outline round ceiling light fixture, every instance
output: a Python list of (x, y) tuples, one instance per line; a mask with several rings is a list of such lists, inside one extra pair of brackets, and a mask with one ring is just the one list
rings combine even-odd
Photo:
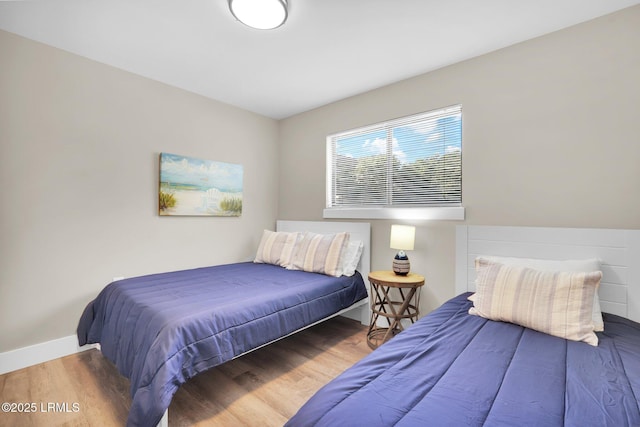
[(237, 20), (250, 27), (258, 29), (274, 29), (280, 26), (286, 21), (288, 14), (288, 6), (286, 0), (229, 0), (229, 7), (232, 14)]

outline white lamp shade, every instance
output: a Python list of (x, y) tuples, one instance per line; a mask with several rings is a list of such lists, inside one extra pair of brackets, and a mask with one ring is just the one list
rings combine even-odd
[(392, 225), (391, 229), (390, 244), (390, 248), (400, 250), (414, 250), (415, 232), (415, 226), (397, 225)]
[(258, 29), (273, 29), (279, 27), (286, 21), (288, 13), (286, 0), (229, 0), (229, 7), (233, 15), (241, 22), (248, 26)]

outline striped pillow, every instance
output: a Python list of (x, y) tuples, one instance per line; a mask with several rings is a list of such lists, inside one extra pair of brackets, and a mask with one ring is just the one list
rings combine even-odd
[(602, 272), (546, 272), (518, 266), (509, 266), (479, 258), (476, 262), (476, 292), (473, 306), (468, 313), (494, 320), (510, 322), (555, 336), (575, 341), (583, 341), (596, 347), (599, 341), (594, 331), (592, 316), (593, 299), (602, 277)]
[[(492, 262), (500, 263), (505, 265), (525, 267), (543, 271), (587, 272), (600, 271), (600, 260), (595, 258), (587, 259), (554, 260), (546, 259), (538, 259), (510, 257), (486, 256), (480, 256)], [(598, 292), (594, 296), (594, 302), (592, 314), (594, 325), (594, 331), (604, 331), (604, 326)]]
[(264, 230), (254, 261), (254, 263), (262, 263), (278, 265), (285, 267), (289, 265), (299, 233), (295, 232), (275, 232), (268, 230)]
[(333, 234), (319, 234), (306, 232), (296, 246), (291, 264), (287, 269), (319, 273), (337, 277), (343, 275), (341, 258), (349, 241), (349, 234), (344, 232)]

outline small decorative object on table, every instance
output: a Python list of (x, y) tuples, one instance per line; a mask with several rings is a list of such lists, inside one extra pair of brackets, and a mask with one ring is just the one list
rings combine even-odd
[[(400, 321), (408, 318), (412, 324), (418, 319), (419, 311), (420, 290), (425, 282), (424, 276), (412, 272), (405, 275), (398, 275), (391, 271), (375, 271), (370, 273), (368, 277), (371, 288), (371, 306), (372, 312), (367, 337), (367, 343), (373, 350), (390, 339), (405, 328)], [(387, 326), (378, 326), (378, 321), (381, 317), (387, 320)], [(396, 294), (395, 301), (392, 293)], [(397, 292), (391, 290), (395, 288)]]
[(393, 270), (396, 275), (407, 275), (410, 271), (410, 262), (408, 257), (405, 252), (405, 250), (414, 250), (415, 232), (415, 226), (397, 225), (392, 225), (391, 229), (390, 244), (390, 248), (399, 250), (393, 261)]

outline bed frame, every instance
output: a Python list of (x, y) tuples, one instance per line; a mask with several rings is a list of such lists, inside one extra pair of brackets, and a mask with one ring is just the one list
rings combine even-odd
[(487, 255), (560, 260), (596, 258), (600, 259), (603, 275), (599, 294), (602, 311), (618, 315), (640, 322), (640, 230), (523, 227), (479, 226), (456, 226), (456, 294), (475, 290), (475, 276), (474, 259), (480, 255)]
[[(361, 258), (357, 268), (365, 281), (365, 285), (368, 293), (368, 288), (366, 282), (370, 269), (370, 223), (342, 222), (323, 222), (278, 220), (276, 226), (276, 231), (282, 231), (291, 232), (296, 231), (303, 232), (308, 231), (323, 234), (328, 234), (340, 232), (350, 232), (350, 240), (359, 240), (363, 242), (363, 250)], [(232, 360), (259, 349), (308, 328), (334, 317), (340, 315), (359, 321), (364, 325), (368, 325), (370, 313), (369, 302), (369, 297), (355, 304), (350, 307), (311, 324), (301, 328), (289, 334), (250, 350), (234, 357)], [(157, 427), (168, 427), (168, 410), (167, 409)]]

